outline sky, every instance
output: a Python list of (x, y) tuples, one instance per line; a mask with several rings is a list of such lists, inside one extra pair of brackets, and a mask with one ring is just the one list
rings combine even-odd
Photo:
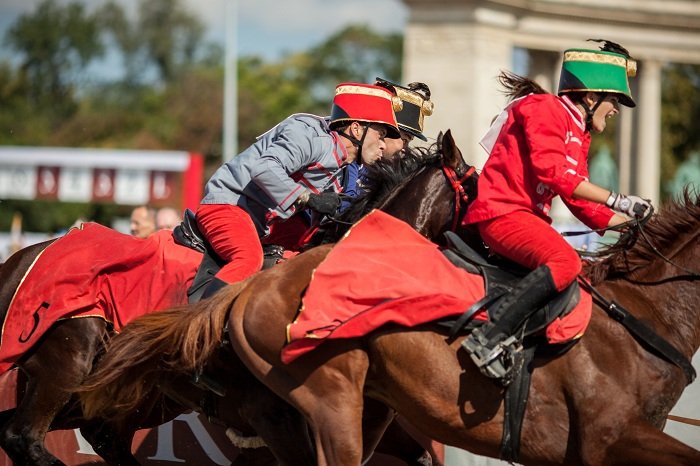
[[(236, 40), (238, 55), (258, 55), (271, 60), (277, 59), (286, 52), (304, 50), (323, 41), (331, 35), (350, 24), (366, 24), (378, 31), (392, 32), (401, 31), (405, 25), (408, 17), (408, 9), (400, 0), (227, 0), (236, 3), (235, 8), (226, 8), (226, 0), (183, 0), (187, 10), (198, 15), (208, 29), (206, 39), (224, 44), (226, 35), (226, 11), (233, 11), (238, 25)], [(20, 15), (32, 12), (42, 0), (0, 0), (0, 58), (6, 58), (11, 55), (4, 42), (5, 33)], [(86, 5), (87, 11), (102, 4), (106, 0), (54, 0), (63, 5), (77, 1)], [(141, 0), (114, 0), (128, 11), (135, 12)]]

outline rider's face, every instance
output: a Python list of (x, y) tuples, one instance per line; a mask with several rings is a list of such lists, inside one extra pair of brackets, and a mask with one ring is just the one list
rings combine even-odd
[(386, 136), (387, 130), (382, 124), (371, 124), (367, 131), (362, 148), (362, 164), (371, 164), (384, 157), (387, 146), (386, 141)]
[(402, 157), (405, 150), (412, 141), (414, 137), (413, 135), (403, 130), (400, 130), (401, 137), (395, 139), (387, 138), (385, 139), (386, 147), (384, 155), (385, 158), (391, 159), (395, 157)]
[[(608, 118), (611, 118), (619, 113), (619, 97), (614, 94), (608, 94), (600, 104), (593, 115), (591, 128), (597, 133), (601, 133), (605, 130)], [(589, 100), (589, 106), (591, 107), (600, 99), (600, 95), (592, 92), (585, 97)]]

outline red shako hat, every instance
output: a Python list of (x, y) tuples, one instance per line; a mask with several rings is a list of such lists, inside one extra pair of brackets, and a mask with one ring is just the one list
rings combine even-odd
[(400, 134), (398, 129), (395, 111), (401, 111), (402, 103), (400, 99), (388, 89), (378, 86), (359, 83), (341, 83), (336, 88), (336, 94), (334, 98), (331, 113), (331, 127), (335, 128), (354, 121), (358, 121), (382, 124), (387, 128), (387, 138), (399, 138)]

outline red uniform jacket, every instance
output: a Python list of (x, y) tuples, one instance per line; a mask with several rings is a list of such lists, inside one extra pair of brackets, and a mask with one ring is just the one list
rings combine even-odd
[(558, 195), (576, 217), (589, 227), (594, 229), (606, 227), (613, 213), (610, 209), (601, 204), (573, 198), (572, 193), (580, 182), (588, 179), (587, 155), (591, 136), (585, 129), (585, 117), (566, 96), (560, 97), (549, 94), (531, 94), (508, 107), (505, 121), (478, 181), (478, 196), (468, 210), (463, 223), (475, 223), (494, 218), (518, 210), (531, 212), (551, 223), (551, 219), (548, 215), (553, 197)]

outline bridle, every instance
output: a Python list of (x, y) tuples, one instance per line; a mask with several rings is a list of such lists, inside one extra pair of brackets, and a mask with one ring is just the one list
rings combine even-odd
[[(680, 276), (696, 279), (700, 278), (700, 273), (677, 264), (661, 252), (654, 244), (645, 232), (645, 225), (650, 220), (654, 213), (654, 207), (650, 205), (647, 213), (642, 219), (632, 219), (616, 226), (584, 231), (570, 231), (561, 233), (562, 236), (574, 236), (596, 232), (614, 231), (623, 232), (618, 242), (630, 246), (634, 244), (641, 237), (647, 244), (653, 253), (665, 262), (684, 273)], [(580, 255), (595, 258), (607, 255), (604, 250), (602, 253), (577, 250)]]
[(466, 210), (469, 203), (469, 195), (467, 194), (463, 184), (472, 176), (475, 174), (475, 167), (471, 166), (460, 176), (455, 168), (450, 167), (442, 163), (442, 170), (446, 177), (455, 194), (455, 202), (453, 220), (450, 231), (455, 232), (462, 217), (462, 210)]

